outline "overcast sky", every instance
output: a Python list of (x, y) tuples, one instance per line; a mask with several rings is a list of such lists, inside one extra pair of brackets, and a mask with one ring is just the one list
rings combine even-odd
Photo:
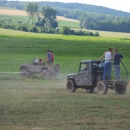
[(79, 3), (83, 3), (95, 5), (102, 6), (110, 8), (119, 10), (127, 12), (130, 12), (130, 0), (17, 0), (20, 1), (29, 1), (27, 2), (36, 1), (46, 1), (55, 2), (53, 1), (59, 2), (63, 2), (68, 3), (66, 2), (71, 2), (75, 3), (75, 2)]

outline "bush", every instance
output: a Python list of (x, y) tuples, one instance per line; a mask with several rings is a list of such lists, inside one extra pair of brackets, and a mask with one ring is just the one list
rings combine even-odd
[(66, 26), (63, 26), (60, 32), (62, 33), (60, 34), (69, 35), (70, 33), (70, 28)]
[(32, 27), (28, 30), (31, 32), (38, 32), (38, 30), (36, 26)]
[(60, 29), (58, 28), (55, 29), (55, 34), (60, 34)]
[(24, 22), (20, 21), (17, 21), (18, 24), (22, 24)]
[(76, 34), (76, 35), (83, 36), (84, 34), (84, 32), (80, 30), (81, 31), (77, 31)]
[(2, 27), (2, 23), (0, 23), (0, 27)]
[(93, 35), (98, 36), (99, 36), (99, 33), (97, 32)]
[(39, 28), (39, 33), (43, 33), (47, 30), (43, 27)]
[(93, 36), (94, 36), (93, 32), (89, 32), (88, 35)]
[[(11, 19), (7, 19), (5, 20), (1, 19), (0, 22), (0, 27), (10, 29), (24, 31), (29, 32), (27, 31), (38, 33), (48, 33), (55, 34), (53, 33), (57, 34), (61, 34), (59, 33), (66, 35), (70, 35), (68, 34), (82, 36), (88, 35), (93, 36), (99, 36), (99, 33), (97, 32), (95, 32), (95, 34), (92, 32), (85, 31), (79, 30), (78, 31), (72, 30), (68, 27), (67, 26), (63, 26), (61, 29), (57, 28), (56, 29), (51, 27), (46, 27), (32, 26), (28, 25), (30, 24), (22, 23), (22, 21), (18, 21), (14, 23), (15, 22), (8, 22), (6, 21), (11, 21)], [(54, 22), (53, 20), (52, 24)], [(56, 22), (55, 22), (56, 24), (58, 23)]]
[(24, 26), (19, 26), (18, 25), (17, 30), (24, 31), (28, 32), (28, 27)]
[(1, 23), (1, 27), (8, 29), (15, 29), (15, 25), (9, 24), (4, 24), (2, 25)]
[(58, 22), (56, 20), (52, 20), (51, 23), (51, 27), (54, 28), (58, 27)]
[(77, 34), (76, 33), (74, 30), (70, 30), (70, 34), (73, 35)]

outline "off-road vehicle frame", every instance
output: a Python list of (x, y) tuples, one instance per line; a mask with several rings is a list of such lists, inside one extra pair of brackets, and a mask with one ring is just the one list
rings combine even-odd
[[(94, 90), (96, 86), (99, 94), (106, 94), (108, 92), (108, 88), (112, 89), (110, 90), (115, 90), (117, 94), (124, 94), (126, 91), (127, 86), (128, 82), (128, 72), (126, 68), (122, 62), (121, 62), (126, 72), (126, 79), (124, 80), (107, 80), (103, 81), (103, 74), (105, 61), (104, 60), (100, 61), (94, 60), (84, 60), (80, 62), (79, 69), (78, 73), (70, 74), (69, 75), (67, 78), (67, 81), (66, 88), (68, 92), (75, 92), (77, 88), (79, 88), (86, 89), (84, 90), (88, 93), (92, 93)], [(84, 65), (85, 67), (86, 62), (88, 67), (86, 71), (82, 66)]]
[(54, 76), (56, 76), (60, 71), (60, 66), (59, 64), (53, 65), (49, 65), (45, 62), (44, 61), (42, 65), (38, 65), (39, 61), (39, 58), (34, 58), (32, 62), (29, 64), (24, 64), (20, 65), (21, 75), (20, 73), (21, 77), (25, 78), (29, 78), (30, 77), (34, 74), (40, 74), (44, 77), (42, 78), (48, 78)]

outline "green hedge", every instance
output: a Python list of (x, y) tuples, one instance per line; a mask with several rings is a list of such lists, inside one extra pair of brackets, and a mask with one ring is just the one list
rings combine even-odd
[(71, 30), (70, 27), (64, 26), (60, 29), (58, 28), (54, 29), (56, 28), (45, 27), (39, 26), (30, 25), (26, 23), (22, 23), (21, 21), (13, 22), (11, 19), (10, 21), (5, 19), (3, 20), (2, 18), (0, 21), (0, 27), (3, 28), (17, 30), (29, 32), (42, 33), (58, 34), (68, 35), (72, 35), (85, 36), (89, 35), (90, 36), (99, 36), (99, 34), (97, 31), (95, 34), (92, 32), (84, 31), (80, 30), (76, 31), (77, 30)]

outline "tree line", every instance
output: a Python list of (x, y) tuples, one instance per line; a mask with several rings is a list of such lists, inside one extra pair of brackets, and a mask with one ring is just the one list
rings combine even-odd
[(56, 17), (57, 11), (54, 9), (48, 6), (43, 6), (41, 11), (39, 13), (38, 8), (38, 4), (34, 2), (30, 2), (26, 4), (25, 9), (28, 15), (28, 19), (27, 23), (23, 23), (22, 21), (11, 21), (13, 20), (9, 18), (5, 19), (1, 19), (0, 22), (0, 27), (2, 27), (4, 28), (18, 30), (30, 32), (45, 33), (50, 33), (54, 34), (54, 33), (58, 34), (62, 34), (69, 35), (69, 34), (74, 35), (84, 36), (88, 35), (93, 36), (99, 36), (99, 34), (98, 32), (94, 33), (88, 31), (84, 31), (80, 30), (80, 31), (71, 30), (70, 27), (64, 26), (60, 29), (56, 27), (58, 27), (58, 22), (56, 21)]
[(80, 28), (83, 28), (95, 30), (113, 31), (122, 32), (130, 32), (130, 18), (125, 18), (125, 19), (121, 17), (114, 17), (110, 15), (99, 15), (101, 14), (96, 15), (96, 16), (95, 18), (94, 14), (88, 13), (89, 14), (84, 15), (86, 14), (80, 16)]
[[(52, 16), (49, 18), (43, 17), (45, 12), (44, 13), (43, 5), (49, 8), (46, 8), (46, 10), (52, 8), (53, 10), (54, 11), (51, 11), (56, 13), (56, 15), (63, 16), (67, 18), (69, 18), (76, 19), (80, 21), (79, 27), (82, 29), (82, 28), (98, 30), (113, 31), (126, 32), (130, 32), (129, 25), (130, 27), (130, 13), (123, 12), (121, 11), (117, 11), (112, 9), (104, 8), (106, 7), (101, 7), (90, 5), (75, 3), (70, 3), (52, 2), (37, 2), (36, 4), (38, 5), (37, 14), (36, 12), (35, 17), (34, 21), (33, 19), (34, 17), (30, 16), (29, 20), (31, 21), (33, 20), (33, 24), (34, 22), (36, 26), (50, 26), (56, 28), (58, 25), (57, 21)], [(26, 2), (20, 2), (16, 1), (14, 5), (13, 2), (4, 2), (7, 4), (11, 6), (16, 6), (16, 8), (22, 7), (22, 9), (24, 9), (26, 8), (21, 6), (25, 6)], [(42, 16), (39, 15), (39, 13), (40, 11)]]

